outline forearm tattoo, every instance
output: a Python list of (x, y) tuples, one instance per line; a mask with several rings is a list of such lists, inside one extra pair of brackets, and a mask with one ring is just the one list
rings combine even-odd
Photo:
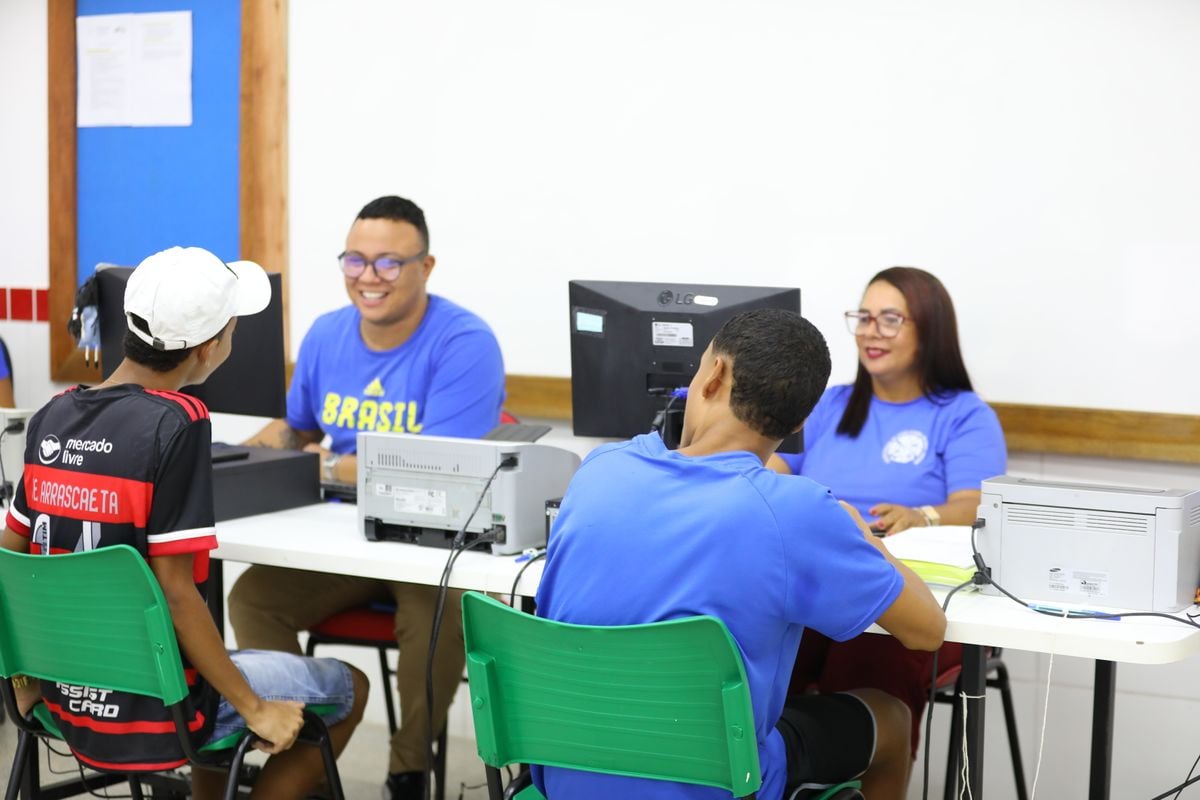
[(281, 430), (278, 438), (277, 447), (285, 449), (302, 449), (305, 443), (305, 441), (296, 430), (288, 426)]

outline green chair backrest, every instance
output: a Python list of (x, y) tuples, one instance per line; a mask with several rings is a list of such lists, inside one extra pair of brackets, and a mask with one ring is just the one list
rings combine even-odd
[(0, 677), (24, 674), (48, 680), (155, 696), (169, 706), (182, 700), (188, 692), (168, 606), (157, 581), (145, 560), (131, 546), (119, 545), (79, 553), (48, 556), (22, 554), (0, 549)]
[(751, 698), (740, 653), (725, 625), (715, 617), (701, 616), (644, 625), (612, 627), (582, 626), (549, 621), (525, 614), (478, 593), (468, 592), (463, 596), (463, 624), (477, 745), (482, 760), (494, 767), (523, 762), (721, 787), (739, 798), (756, 792), (761, 778)]

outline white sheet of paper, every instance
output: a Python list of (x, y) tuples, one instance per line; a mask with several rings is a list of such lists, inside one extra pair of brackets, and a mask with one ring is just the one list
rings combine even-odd
[(917, 561), (945, 564), (958, 567), (968, 567), (973, 564), (969, 526), (914, 527), (897, 534), (887, 537), (882, 540), (890, 553), (897, 558), (904, 560)]
[(190, 11), (82, 16), (76, 19), (78, 77), (77, 98), (77, 127), (124, 126), (189, 126), (192, 122), (192, 20)]

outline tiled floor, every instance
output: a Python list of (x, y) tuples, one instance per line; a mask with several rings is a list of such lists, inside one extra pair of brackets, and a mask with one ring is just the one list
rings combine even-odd
[[(357, 731), (346, 751), (338, 761), (347, 800), (379, 800), (386, 766), (387, 731), (384, 726), (364, 723)], [(483, 767), (476, 754), (473, 740), (451, 737), (448, 744), (447, 779), (447, 800), (482, 800), (488, 796), (483, 784), (484, 778)], [(0, 725), (0, 772), (6, 783), (10, 771), (16, 740), (16, 730), (12, 724)], [(51, 770), (76, 774), (73, 760), (56, 756), (49, 756), (49, 763), (43, 747), (42, 764), (43, 780), (48, 783), (62, 778), (49, 774)], [(127, 793), (118, 786), (109, 789), (109, 795), (115, 796)]]

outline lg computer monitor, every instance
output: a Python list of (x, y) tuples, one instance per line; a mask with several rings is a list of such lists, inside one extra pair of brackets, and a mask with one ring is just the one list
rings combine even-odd
[[(211, 411), (278, 418), (285, 416), (286, 396), (281, 281), (279, 273), (267, 273), (271, 286), (271, 299), (267, 307), (260, 313), (239, 318), (235, 329), (232, 351), (228, 359), (201, 385), (185, 387), (183, 391), (202, 400)], [(124, 267), (108, 267), (97, 271), (98, 311), (100, 329), (102, 374), (106, 379), (123, 359), (123, 342), (127, 324), (123, 305), (126, 283), (133, 269)]]
[[(722, 325), (734, 315), (751, 309), (772, 308), (800, 313), (800, 289), (794, 288), (599, 281), (570, 281), (569, 286), (573, 427), (575, 435), (626, 438), (647, 432), (656, 420), (664, 421), (663, 412), (669, 402), (674, 413), (682, 411), (683, 403), (671, 400), (671, 390), (687, 387), (698, 368), (704, 350)], [(780, 449), (794, 452), (799, 440), (791, 439)], [(669, 446), (671, 437), (664, 433)]]

